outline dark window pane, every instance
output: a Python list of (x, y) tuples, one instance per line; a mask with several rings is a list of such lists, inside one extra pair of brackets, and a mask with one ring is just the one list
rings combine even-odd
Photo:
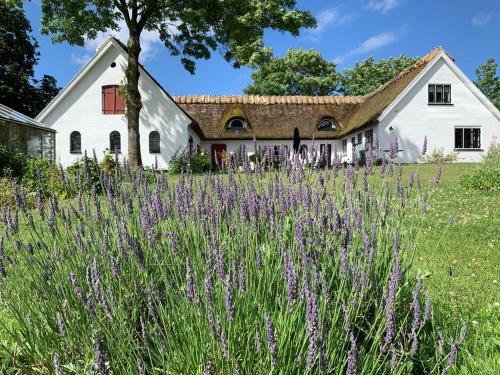
[(73, 153), (80, 153), (81, 151), (81, 134), (77, 131), (75, 131), (71, 133), (70, 138), (70, 152)]
[(443, 99), (443, 86), (441, 85), (436, 85), (436, 103), (442, 103)]
[(463, 129), (461, 128), (456, 128), (455, 131), (455, 148), (459, 149), (462, 148), (463, 148)]
[(446, 103), (451, 103), (451, 86), (449, 85), (444, 85), (443, 98), (443, 102)]
[(471, 147), (476, 148), (481, 148), (480, 137), (480, 129), (478, 128), (474, 128), (473, 131), (473, 141), (472, 139), (473, 146)]
[(357, 142), (358, 144), (362, 143), (362, 133), (358, 133), (357, 136)]
[(160, 153), (160, 134), (156, 131), (152, 131), (149, 135), (149, 152), (152, 153)]
[(121, 140), (120, 133), (116, 131), (112, 131), (110, 135), (110, 151), (114, 153), (115, 152), (120, 153), (121, 151)]
[(435, 101), (435, 85), (429, 85), (428, 88), (429, 103), (434, 103)]
[(472, 129), (468, 128), (464, 128), (463, 130), (464, 134), (464, 143), (463, 148), (472, 148)]

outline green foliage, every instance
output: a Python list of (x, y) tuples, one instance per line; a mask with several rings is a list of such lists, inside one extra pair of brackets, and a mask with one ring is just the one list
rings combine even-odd
[(365, 95), (375, 90), (393, 78), (398, 74), (414, 64), (419, 59), (400, 55), (401, 56), (392, 57), (375, 61), (374, 57), (369, 57), (361, 63), (357, 62), (353, 68), (347, 68), (342, 72), (341, 83), (338, 91), (344, 95)]
[(208, 154), (205, 150), (202, 150), (191, 157), (187, 151), (182, 152), (178, 149), (172, 156), (169, 162), (168, 171), (171, 174), (179, 174), (188, 172), (197, 173), (202, 173), (208, 171), (210, 168), (210, 160)]
[(476, 170), (471, 173), (461, 175), (461, 185), (466, 188), (470, 189), (490, 191), (500, 191), (500, 146), (493, 144), (490, 147), (481, 164)]
[(208, 153), (206, 151), (202, 149), (202, 150), (192, 157), (190, 161), (190, 166), (192, 173), (200, 173), (207, 172), (210, 168), (210, 161)]
[(477, 79), (475, 83), (480, 90), (487, 96), (498, 109), (500, 109), (500, 78), (497, 74), (497, 64), (494, 58), (490, 58), (483, 64), (478, 67), (475, 71)]
[(0, 103), (27, 115), (33, 117), (41, 111), (46, 105), (59, 91), (56, 81), (52, 76), (44, 75), (40, 81), (34, 79), (34, 67), (38, 61), (38, 43), (31, 35), (31, 26), (24, 13), (22, 7), (11, 6), (0, 0)]
[(9, 151), (7, 147), (0, 145), (0, 177), (22, 177), (26, 166), (27, 157), (24, 153), (17, 151)]
[(56, 165), (53, 162), (38, 158), (27, 158), (26, 165), (22, 180), (23, 183), (29, 191), (36, 192), (39, 188), (43, 197), (47, 198), (54, 194), (60, 198), (64, 198), (67, 197), (67, 192), (63, 183), (60, 178), (59, 172)]
[(457, 152), (454, 151), (450, 153), (445, 155), (443, 148), (438, 148), (433, 150), (431, 154), (427, 154), (420, 157), (419, 161), (426, 164), (452, 163), (459, 160), (459, 156)]
[(12, 186), (12, 181), (7, 178), (3, 177), (0, 177), (0, 207), (8, 206), (11, 207), (15, 206), (15, 201)]
[(172, 156), (169, 162), (168, 166), (168, 170), (170, 174), (180, 174), (188, 171), (189, 169), (189, 156), (187, 152), (180, 152), (178, 149)]
[(319, 52), (313, 49), (305, 50), (301, 48), (297, 49), (289, 48), (285, 57), (273, 57), (269, 55), (265, 56), (256, 66), (256, 70), (252, 74), (252, 78), (253, 82), (244, 89), (245, 93), (251, 95), (332, 95), (336, 90), (339, 78), (337, 73), (335, 64), (324, 59)]

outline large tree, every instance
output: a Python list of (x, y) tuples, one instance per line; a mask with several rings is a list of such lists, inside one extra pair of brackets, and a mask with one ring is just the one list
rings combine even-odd
[(37, 51), (38, 43), (31, 35), (32, 30), (29, 22), (26, 18), (22, 7), (8, 6), (5, 1), (0, 1), (0, 103), (27, 115), (33, 117), (41, 111), (45, 106), (59, 91), (56, 80), (52, 76), (44, 75), (40, 81), (34, 80), (34, 67), (37, 63), (39, 55)]
[(336, 65), (332, 62), (325, 60), (319, 52), (313, 49), (306, 50), (302, 49), (288, 49), (287, 54), (283, 57), (274, 57), (269, 54), (265, 55), (256, 64), (256, 69), (252, 74), (252, 78), (253, 82), (244, 90), (246, 94), (259, 95), (332, 95), (337, 87), (339, 77), (336, 71)]
[(417, 58), (412, 58), (402, 55), (395, 57), (390, 57), (387, 59), (383, 59), (376, 61), (372, 56), (361, 62), (356, 63), (353, 68), (346, 68), (342, 73), (341, 84), (339, 88), (339, 92), (344, 95), (365, 95), (373, 91), (393, 78), (398, 74), (412, 65), (419, 59)]
[(477, 79), (475, 83), (478, 87), (492, 102), (500, 110), (500, 78), (497, 74), (497, 64), (494, 58), (490, 58), (483, 64), (478, 67), (475, 71)]
[(42, 32), (52, 34), (54, 41), (66, 41), (74, 45), (83, 45), (86, 38), (94, 39), (98, 33), (111, 29), (117, 30), (123, 20), (129, 32), (128, 45), (128, 65), (126, 70), (127, 86), (128, 159), (131, 166), (136, 167), (142, 165), (139, 138), (139, 114), (141, 110), (141, 96), (138, 89), (139, 73), (139, 60), (141, 51), (140, 38), (143, 30), (157, 30), (165, 47), (174, 55), (179, 55), (184, 66), (192, 74), (195, 69), (195, 60), (201, 58), (208, 59), (213, 51), (220, 51), (225, 59), (236, 67), (250, 64), (265, 51), (263, 40), (264, 30), (269, 28), (297, 35), (302, 27), (314, 27), (316, 23), (310, 12), (296, 10), (296, 0), (50, 0), (41, 0), (43, 13), (42, 24)]

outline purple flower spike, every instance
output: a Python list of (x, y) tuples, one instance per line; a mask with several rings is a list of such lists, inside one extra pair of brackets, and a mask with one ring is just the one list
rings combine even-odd
[(427, 149), (427, 137), (425, 134), (422, 148), (422, 155), (426, 155)]
[(267, 311), (264, 315), (265, 323), (266, 324), (267, 340), (269, 353), (271, 356), (271, 362), (273, 366), (276, 366), (277, 364), (278, 359), (277, 354), (277, 348), (275, 335), (275, 331), (273, 323)]

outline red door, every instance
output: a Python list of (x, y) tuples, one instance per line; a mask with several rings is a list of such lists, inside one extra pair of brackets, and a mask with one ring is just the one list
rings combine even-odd
[(212, 165), (217, 166), (215, 165), (221, 166), (225, 157), (226, 151), (226, 145), (224, 144), (212, 144), (212, 153), (211, 151), (212, 157)]

